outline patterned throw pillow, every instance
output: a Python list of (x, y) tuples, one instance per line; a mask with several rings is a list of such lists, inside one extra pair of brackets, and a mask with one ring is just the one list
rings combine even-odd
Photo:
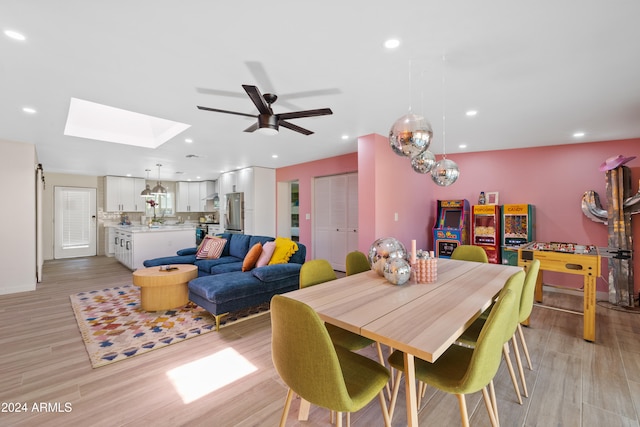
[(262, 252), (262, 244), (259, 242), (252, 246), (252, 247), (248, 252), (243, 261), (242, 271), (249, 271), (254, 268)]
[(297, 243), (288, 238), (277, 237), (275, 241), (275, 250), (269, 262), (269, 265), (287, 263), (292, 255), (298, 250)]
[(200, 246), (196, 255), (196, 259), (215, 259), (219, 258), (224, 248), (227, 241), (226, 239), (210, 236), (206, 236)]

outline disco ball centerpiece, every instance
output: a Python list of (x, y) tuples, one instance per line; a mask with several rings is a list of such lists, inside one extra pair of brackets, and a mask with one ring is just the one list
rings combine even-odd
[(383, 270), (384, 277), (391, 283), (395, 285), (401, 285), (405, 283), (410, 279), (411, 273), (411, 269), (410, 265), (408, 261), (402, 258), (389, 258), (385, 264)]
[(401, 156), (414, 157), (428, 149), (433, 135), (431, 124), (423, 117), (410, 113), (399, 118), (393, 125), (390, 131), (389, 138), (390, 146), (395, 153)]
[(398, 240), (392, 237), (386, 237), (375, 240), (370, 247), (368, 256), (371, 267), (375, 272), (381, 276), (384, 276), (384, 269), (388, 260), (396, 258), (405, 259), (407, 255), (406, 247)]

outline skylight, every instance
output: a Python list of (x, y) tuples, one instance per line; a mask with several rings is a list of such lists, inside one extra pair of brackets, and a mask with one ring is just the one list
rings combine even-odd
[(68, 116), (64, 132), (64, 135), (150, 148), (156, 148), (190, 127), (190, 125), (150, 116), (75, 98), (71, 98)]

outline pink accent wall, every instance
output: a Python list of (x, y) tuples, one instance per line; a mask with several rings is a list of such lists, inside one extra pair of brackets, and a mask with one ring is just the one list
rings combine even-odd
[[(448, 187), (440, 187), (433, 183), (430, 176), (413, 172), (409, 159), (393, 154), (386, 137), (374, 133), (358, 138), (358, 152), (337, 157), (278, 169), (276, 175), (277, 182), (299, 180), (300, 190), (300, 241), (308, 247), (308, 259), (312, 259), (311, 221), (305, 219), (305, 213), (311, 213), (311, 184), (314, 177), (359, 171), (359, 249), (366, 252), (376, 238), (388, 236), (396, 237), (409, 248), (411, 239), (417, 239), (417, 248), (432, 249), (432, 228), (435, 218), (436, 200), (467, 198), (472, 205), (476, 203), (480, 191), (499, 192), (499, 203), (530, 203), (536, 206), (536, 239), (540, 241), (563, 241), (607, 246), (607, 226), (590, 220), (582, 213), (580, 203), (582, 194), (588, 190), (596, 190), (606, 210), (605, 174), (597, 169), (605, 159), (620, 154), (628, 156), (638, 155), (640, 139), (623, 140), (447, 155), (458, 164), (461, 172), (457, 182)], [(582, 277), (548, 272), (544, 274), (545, 283), (581, 287)], [(640, 177), (640, 157), (627, 164), (632, 174), (632, 194), (637, 191)], [(635, 214), (632, 218), (634, 248), (640, 245), (640, 216)], [(607, 292), (608, 268), (604, 259), (602, 277), (598, 281), (598, 292)], [(636, 296), (640, 288), (640, 257), (634, 256)]]

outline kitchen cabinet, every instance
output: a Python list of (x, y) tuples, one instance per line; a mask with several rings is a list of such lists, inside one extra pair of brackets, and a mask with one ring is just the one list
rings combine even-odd
[(105, 227), (105, 252), (106, 256), (111, 257), (115, 257), (116, 237), (116, 231), (115, 227)]
[(206, 212), (206, 196), (214, 192), (214, 181), (190, 182), (186, 182), (178, 181), (176, 188), (177, 195), (176, 204), (176, 212)]
[(194, 247), (196, 238), (194, 227), (179, 227), (169, 226), (165, 228), (151, 229), (147, 227), (120, 227), (115, 230), (115, 256), (118, 261), (130, 269), (133, 270), (144, 268), (143, 263), (145, 260), (160, 257), (175, 255), (177, 250), (185, 248)]
[(145, 212), (145, 199), (139, 195), (145, 188), (145, 179), (141, 178), (137, 178), (110, 176), (105, 176), (105, 207), (107, 212)]
[(208, 212), (212, 211), (214, 207), (213, 200), (207, 200), (206, 198), (211, 195), (217, 192), (216, 187), (216, 181), (203, 181), (199, 183), (200, 185), (200, 210), (204, 212)]
[(345, 272), (346, 266), (346, 254), (350, 251), (358, 249), (358, 190), (357, 173), (346, 174), (326, 177), (316, 178), (314, 182), (314, 229), (315, 233), (314, 258), (323, 258), (328, 260), (334, 269)]

